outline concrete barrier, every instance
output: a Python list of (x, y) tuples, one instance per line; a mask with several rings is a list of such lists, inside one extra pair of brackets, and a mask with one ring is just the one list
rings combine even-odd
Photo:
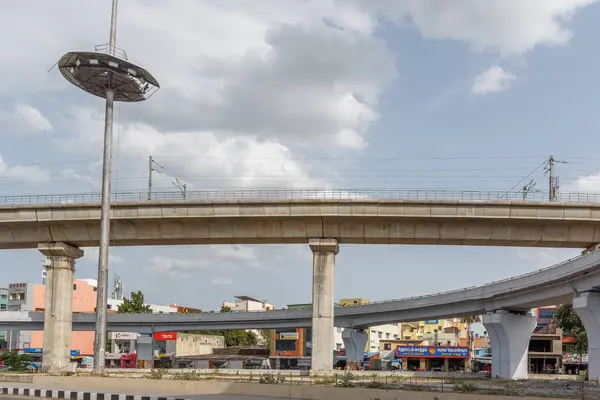
[(29, 375), (21, 375), (11, 374), (3, 373), (5, 374), (0, 374), (0, 382), (8, 382), (29, 383), (33, 383), (33, 379), (34, 375), (33, 374)]
[[(443, 393), (421, 392), (358, 388), (346, 388), (326, 386), (278, 385), (203, 380), (197, 381), (189, 381), (88, 377), (73, 377), (36, 375), (33, 379), (33, 386), (51, 390), (95, 390), (101, 387), (105, 392), (118, 393), (163, 394), (180, 397), (186, 397), (211, 394), (256, 396), (314, 400), (430, 400), (436, 398), (440, 400), (476, 400), (486, 398), (502, 400), (523, 399), (521, 397), (474, 394)], [(529, 400), (542, 400), (542, 397), (528, 397)]]

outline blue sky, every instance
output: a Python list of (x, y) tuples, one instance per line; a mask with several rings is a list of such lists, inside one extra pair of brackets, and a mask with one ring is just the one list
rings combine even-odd
[[(117, 43), (128, 51), (129, 58), (153, 72), (162, 87), (147, 103), (118, 105), (115, 116), (113, 191), (146, 190), (147, 158), (151, 153), (164, 168), (164, 177), (156, 176), (156, 190), (172, 191), (175, 176), (188, 184), (189, 190), (220, 188), (356, 188), (508, 190), (552, 154), (570, 163), (557, 165), (563, 192), (600, 192), (599, 158), (596, 148), (599, 55), (595, 50), (600, 6), (595, 0), (487, 0), (471, 0), (337, 1), (263, 0), (250, 3), (242, 1), (121, 1)], [(108, 0), (94, 2), (25, 0), (0, 4), (0, 34), (12, 39), (0, 56), (0, 195), (99, 192), (104, 103), (68, 84), (56, 69), (46, 72), (67, 50), (89, 50), (106, 41), (110, 4)], [(126, 292), (142, 288), (149, 301), (213, 309), (236, 294), (265, 298), (279, 306), (311, 300), (311, 256), (308, 246), (237, 246), (193, 246), (113, 249), (110, 271), (124, 278)], [(381, 300), (449, 290), (482, 283), (541, 268), (578, 254), (578, 250), (417, 246), (342, 246), (336, 265), (336, 296)], [(40, 281), (42, 256), (35, 250), (0, 251), (0, 262), (4, 267), (0, 282)], [(77, 278), (95, 277), (97, 251), (85, 248), (86, 255), (77, 265)], [(540, 190), (547, 189), (542, 170), (531, 175)]]

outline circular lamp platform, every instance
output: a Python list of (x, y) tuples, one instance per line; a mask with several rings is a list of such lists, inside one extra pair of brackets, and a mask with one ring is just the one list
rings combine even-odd
[(114, 92), (114, 101), (135, 102), (146, 100), (159, 88), (159, 84), (153, 76), (143, 68), (123, 59), (110, 54), (98, 52), (69, 52), (62, 56), (58, 63), (58, 67), (61, 73), (69, 82), (87, 92), (102, 98), (106, 98), (106, 91), (110, 89)]

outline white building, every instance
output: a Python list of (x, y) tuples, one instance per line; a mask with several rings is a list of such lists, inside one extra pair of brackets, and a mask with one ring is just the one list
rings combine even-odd
[(396, 324), (388, 324), (377, 326), (371, 327), (369, 328), (368, 351), (370, 353), (380, 352), (380, 340), (397, 340), (401, 338), (402, 328), (402, 323)]
[(234, 311), (269, 311), (274, 309), (273, 305), (262, 300), (257, 299), (249, 296), (233, 296), (237, 300), (233, 302), (224, 301), (222, 304), (222, 307), (227, 307)]

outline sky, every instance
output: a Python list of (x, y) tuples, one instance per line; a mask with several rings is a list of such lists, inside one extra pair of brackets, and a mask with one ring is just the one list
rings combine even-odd
[[(162, 86), (147, 102), (116, 105), (112, 190), (146, 192), (149, 154), (156, 160), (153, 188), (158, 192), (177, 191), (174, 178), (187, 185), (188, 191), (268, 188), (305, 189), (387, 189), (518, 190), (531, 180), (538, 191), (546, 192), (548, 181), (541, 166), (550, 155), (556, 157), (561, 192), (600, 193), (600, 158), (597, 147), (600, 54), (596, 50), (600, 2), (595, 0), (269, 0), (178, 0), (120, 1), (116, 45), (126, 51), (129, 60), (149, 70)], [(0, 60), (0, 203), (5, 196), (100, 192), (104, 101), (69, 84), (54, 65), (66, 51), (89, 51), (108, 41), (111, 1), (39, 0), (11, 0), (0, 2), (0, 36), (4, 38)], [(120, 275), (127, 293), (140, 289), (149, 302), (212, 309), (237, 294), (266, 299), (278, 307), (311, 300), (312, 257), (308, 245), (112, 247), (109, 276)], [(438, 292), (481, 284), (542, 268), (579, 254), (579, 250), (484, 247), (342, 245), (336, 261), (336, 298), (353, 297), (384, 300)], [(0, 251), (0, 283), (41, 282), (41, 253), (31, 250)], [(76, 264), (76, 278), (96, 277), (98, 250), (85, 247), (85, 256)]]

